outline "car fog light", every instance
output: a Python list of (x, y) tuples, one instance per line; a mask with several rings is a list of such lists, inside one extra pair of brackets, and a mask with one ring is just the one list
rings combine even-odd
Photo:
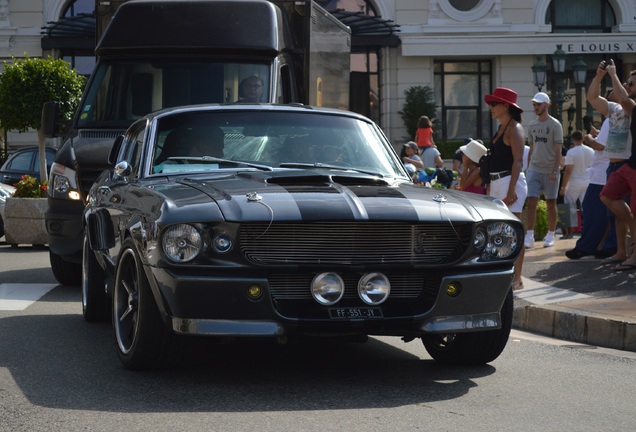
[(251, 285), (248, 289), (248, 295), (251, 299), (255, 299), (259, 298), (262, 294), (262, 288), (258, 285)]
[(446, 292), (448, 296), (453, 297), (457, 297), (461, 292), (461, 284), (460, 284), (456, 282), (450, 282), (446, 287)]
[(311, 285), (311, 292), (314, 299), (319, 303), (323, 305), (332, 305), (338, 302), (342, 297), (344, 293), (344, 281), (337, 273), (322, 273), (313, 278)]
[(213, 243), (215, 251), (219, 253), (225, 253), (229, 251), (232, 247), (233, 243), (231, 238), (225, 234), (218, 234), (214, 239)]
[(370, 305), (377, 305), (383, 303), (388, 297), (390, 293), (390, 282), (387, 276), (381, 273), (370, 273), (365, 275), (359, 280), (358, 287), (358, 293), (360, 298), (366, 303)]
[(203, 243), (201, 235), (194, 226), (186, 224), (177, 224), (168, 229), (163, 236), (163, 251), (170, 259), (176, 262), (188, 262), (192, 260), (198, 255), (201, 250)]

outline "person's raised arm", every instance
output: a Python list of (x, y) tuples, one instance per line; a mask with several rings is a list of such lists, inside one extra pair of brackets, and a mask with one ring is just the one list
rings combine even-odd
[(601, 82), (603, 78), (607, 73), (605, 61), (601, 61), (597, 67), (596, 74), (593, 79), (588, 89), (587, 96), (587, 101), (601, 114), (606, 117), (608, 116), (609, 106), (607, 99), (606, 99), (600, 95), (600, 88)]
[(607, 65), (606, 69), (612, 80), (612, 91), (615, 95), (617, 102), (621, 104), (626, 113), (632, 113), (633, 108), (636, 104), (630, 97), (617, 75), (616, 71), (616, 67), (613, 60), (610, 60), (609, 66)]

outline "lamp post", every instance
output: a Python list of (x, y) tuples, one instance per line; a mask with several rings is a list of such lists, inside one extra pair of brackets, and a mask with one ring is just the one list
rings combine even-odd
[[(571, 136), (573, 128), (572, 123), (574, 119), (577, 109), (572, 103), (567, 110), (567, 116), (569, 125), (568, 128), (568, 136)], [(577, 126), (577, 130), (579, 129)]]
[(572, 69), (574, 74), (575, 89), (576, 95), (576, 129), (581, 130), (583, 125), (582, 116), (582, 88), (586, 82), (587, 68), (587, 64), (583, 60), (581, 56), (579, 56), (576, 62), (572, 65)]
[(566, 55), (562, 48), (562, 45), (558, 44), (557, 49), (552, 56), (553, 70), (556, 74), (556, 98), (557, 119), (562, 123), (562, 107), (564, 100), (564, 96), (563, 75), (565, 71)]
[(534, 83), (537, 88), (540, 93), (544, 84), (545, 86), (547, 71), (547, 65), (541, 61), (541, 57), (537, 55), (536, 61), (532, 67)]

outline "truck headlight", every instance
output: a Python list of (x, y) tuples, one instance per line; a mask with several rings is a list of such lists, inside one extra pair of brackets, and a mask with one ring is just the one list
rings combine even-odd
[(162, 239), (163, 251), (169, 259), (177, 263), (183, 263), (191, 261), (199, 254), (203, 246), (203, 240), (201, 235), (197, 229), (193, 226), (188, 224), (177, 224), (168, 228), (164, 233)]
[(80, 200), (81, 198), (77, 185), (77, 175), (76, 171), (63, 165), (57, 163), (53, 163), (50, 174), (50, 186), (48, 192), (53, 198), (65, 198), (73, 200)]

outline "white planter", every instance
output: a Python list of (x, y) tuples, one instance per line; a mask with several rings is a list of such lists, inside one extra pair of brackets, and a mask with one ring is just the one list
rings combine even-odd
[(47, 198), (7, 198), (5, 205), (5, 241), (10, 244), (26, 244), (37, 245), (48, 244), (48, 236), (46, 230), (44, 216), (47, 202)]

